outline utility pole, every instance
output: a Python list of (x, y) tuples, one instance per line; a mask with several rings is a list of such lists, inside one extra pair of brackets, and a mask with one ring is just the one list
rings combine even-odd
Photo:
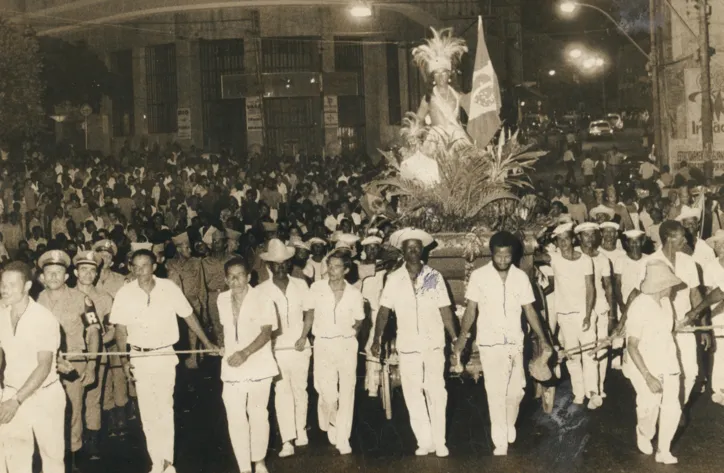
[(711, 92), (710, 73), (710, 59), (709, 52), (710, 48), (709, 39), (709, 30), (708, 23), (709, 11), (708, 0), (699, 0), (698, 4), (699, 14), (699, 55), (701, 75), (701, 131), (704, 162), (710, 161), (713, 143), (713, 118)]
[(658, 52), (657, 40), (658, 22), (658, 12), (656, 0), (649, 0), (649, 13), (651, 49), (649, 63), (651, 73), (653, 108), (652, 112), (654, 125), (654, 143), (649, 143), (648, 146), (655, 144), (659, 152), (658, 160), (659, 167), (668, 163), (668, 157), (665, 153), (662, 139), (660, 98)]

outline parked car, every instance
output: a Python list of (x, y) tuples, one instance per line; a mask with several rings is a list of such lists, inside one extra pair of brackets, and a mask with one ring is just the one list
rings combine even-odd
[(623, 130), (624, 126), (623, 120), (619, 114), (612, 113), (608, 113), (610, 114), (607, 114), (607, 120), (613, 129), (618, 130)]
[(591, 122), (588, 129), (588, 139), (592, 141), (598, 139), (613, 139), (613, 129), (607, 120), (597, 120)]

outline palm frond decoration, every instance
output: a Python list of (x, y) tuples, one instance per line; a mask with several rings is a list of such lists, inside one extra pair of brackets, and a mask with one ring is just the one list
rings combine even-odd
[(464, 39), (453, 36), (453, 28), (447, 28), (437, 31), (434, 27), (430, 27), (434, 37), (425, 40), (426, 44), (417, 47), (412, 50), (414, 62), (424, 72), (433, 72), (440, 68), (447, 68), (447, 70), (451, 70), (453, 62), (457, 62), (464, 53), (468, 52), (468, 48)]
[(402, 122), (400, 134), (406, 147), (412, 151), (413, 153), (419, 149), (426, 140), (429, 131), (424, 122), (414, 112), (407, 112)]
[[(448, 231), (454, 232), (467, 231), (471, 228), (488, 231), (506, 229), (517, 231), (534, 209), (519, 211), (522, 206), (528, 207), (529, 200), (523, 205), (516, 193), (532, 185), (525, 178), (526, 171), (530, 171), (540, 155), (545, 153), (531, 152), (525, 147), (518, 144), (516, 134), (507, 140), (502, 132), (502, 137), (494, 147), (480, 148), (474, 145), (465, 145), (449, 140), (444, 144), (436, 147), (435, 157), (439, 166), (440, 183), (432, 186), (395, 176), (389, 176), (376, 182), (376, 190), (400, 197), (399, 219), (398, 223), (423, 228), (431, 232)], [(520, 214), (525, 214), (526, 218), (521, 218)]]

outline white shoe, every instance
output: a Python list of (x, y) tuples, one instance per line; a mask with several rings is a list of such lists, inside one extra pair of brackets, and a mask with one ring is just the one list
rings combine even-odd
[(712, 401), (717, 404), (724, 405), (724, 393), (720, 392), (716, 392), (712, 394)]
[(657, 452), (655, 458), (656, 462), (665, 464), (669, 465), (676, 464), (678, 463), (678, 459), (671, 454), (671, 453), (667, 451), (668, 452)]
[(494, 450), (493, 455), (496, 456), (506, 456), (507, 454), (507, 448), (503, 447), (496, 447)]
[(285, 442), (279, 454), (280, 459), (281, 458), (285, 458), (294, 455), (295, 451), (294, 450), (294, 446), (290, 443), (292, 442)]
[(653, 447), (651, 441), (642, 436), (637, 433), (637, 446), (640, 452), (646, 455), (650, 455), (654, 453)]
[(449, 453), (449, 451), (447, 447), (443, 445), (443, 446), (438, 447), (435, 449), (435, 453), (437, 457), (448, 457)]
[(341, 455), (347, 455), (352, 453), (352, 449), (348, 442), (344, 445), (338, 446), (337, 449)]
[(574, 398), (573, 403), (573, 404), (578, 405), (583, 405), (585, 400), (586, 399), (582, 397), (580, 398)]
[(419, 447), (415, 452), (416, 457), (417, 456), (425, 456), (435, 451), (435, 448), (429, 447)]
[(507, 440), (509, 444), (513, 444), (516, 441), (517, 437), (517, 432), (515, 427), (509, 427), (508, 430), (507, 436)]
[(607, 395), (606, 393), (602, 391), (600, 395), (601, 398), (604, 399), (608, 396)]
[(295, 445), (298, 447), (307, 446), (309, 443), (308, 437), (306, 431), (302, 431), (302, 432), (297, 434), (297, 438), (295, 441)]
[(602, 406), (603, 402), (603, 401), (602, 397), (596, 394), (592, 394), (590, 398), (587, 406), (589, 410), (594, 410)]
[(255, 462), (254, 465), (254, 473), (269, 473), (268, 469), (263, 461), (259, 462)]

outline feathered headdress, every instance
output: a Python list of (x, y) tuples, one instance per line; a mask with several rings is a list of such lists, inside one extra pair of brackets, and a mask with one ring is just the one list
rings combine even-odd
[(431, 27), (433, 38), (425, 40), (426, 44), (414, 48), (412, 52), (415, 64), (422, 69), (426, 69), (428, 73), (432, 73), (441, 69), (452, 71), (453, 61), (457, 62), (463, 54), (468, 51), (465, 40), (461, 38), (453, 37), (453, 28), (447, 28), (438, 32), (435, 28)]

